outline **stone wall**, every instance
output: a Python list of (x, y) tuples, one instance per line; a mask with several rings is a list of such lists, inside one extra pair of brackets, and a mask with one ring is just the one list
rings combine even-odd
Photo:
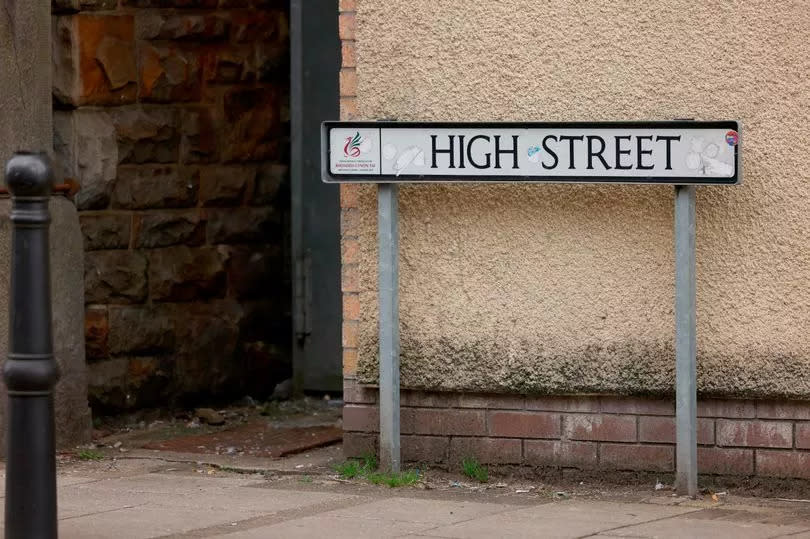
[(53, 52), (54, 140), (60, 175), (77, 179), (82, 188), (76, 197), (85, 242), (86, 336), (91, 406), (101, 412), (245, 395), (261, 396), (289, 374), (290, 309), (288, 244), (289, 47), (287, 1), (273, 0), (53, 0)]

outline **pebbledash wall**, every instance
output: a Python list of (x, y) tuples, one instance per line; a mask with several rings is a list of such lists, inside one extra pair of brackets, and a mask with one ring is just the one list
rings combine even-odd
[[(508, 1), (340, 0), (342, 49), (341, 114), (343, 119), (523, 121), (739, 119), (743, 127), (743, 185), (697, 189), (699, 464), (702, 473), (810, 478), (810, 170), (805, 163), (810, 152), (810, 45), (804, 37), (810, 29), (810, 12), (801, 3), (735, 2), (719, 6), (685, 0), (613, 3)], [(488, 463), (621, 470), (673, 471), (674, 467), (674, 328), (673, 191), (672, 187), (558, 185), (466, 186), (411, 186), (400, 189), (401, 235), (400, 290), (403, 458), (457, 466), (462, 456), (473, 455)], [(350, 456), (374, 449), (377, 442), (376, 202), (374, 186), (341, 186), (344, 312), (345, 448)]]
[(53, 0), (54, 139), (60, 177), (75, 178), (82, 186), (76, 197), (85, 244), (86, 334), (90, 402), (96, 412), (112, 412), (140, 407), (187, 403), (219, 396), (262, 395), (289, 375), (290, 293), (287, 242), (288, 221), (289, 61), (288, 8), (285, 0)]

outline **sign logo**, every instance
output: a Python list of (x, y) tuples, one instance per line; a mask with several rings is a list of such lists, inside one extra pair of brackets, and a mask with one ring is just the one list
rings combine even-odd
[(737, 132), (738, 131), (731, 130), (726, 133), (725, 138), (726, 141), (729, 146), (735, 146), (738, 144), (739, 136)]
[(344, 152), (344, 156), (355, 158), (360, 156), (361, 152), (361, 146), (364, 141), (358, 132), (352, 137), (348, 137), (345, 139)]

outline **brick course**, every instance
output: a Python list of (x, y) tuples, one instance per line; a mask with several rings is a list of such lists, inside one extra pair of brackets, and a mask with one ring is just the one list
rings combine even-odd
[(765, 447), (775, 447), (790, 448), (793, 444), (793, 427), (790, 422), (762, 421), (724, 420), (717, 420), (717, 446)]
[(741, 475), (745, 476), (754, 474), (754, 451), (749, 449), (734, 449), (711, 447), (698, 447), (697, 453), (699, 473), (734, 475)]
[(525, 462), (530, 465), (537, 466), (591, 468), (596, 467), (598, 461), (597, 450), (598, 444), (590, 442), (568, 442), (537, 440), (525, 440), (524, 449)]
[(586, 415), (565, 415), (563, 425), (563, 439), (601, 441), (634, 442), (637, 438), (636, 416), (621, 416), (588, 414)]
[(401, 433), (408, 433), (438, 435), (478, 436), (485, 436), (487, 432), (484, 411), (478, 411), (443, 409), (407, 408), (402, 410), (401, 417)]
[(472, 438), (462, 437), (453, 437), (450, 441), (450, 466), (459, 466), (463, 459), (472, 457), (482, 463), (489, 464), (519, 464), (523, 461), (521, 441), (516, 439), (490, 438), (476, 437)]
[(779, 451), (775, 450), (760, 450), (756, 452), (756, 467), (757, 475), (775, 477), (781, 477), (810, 479), (810, 452)]
[[(95, 1), (57, 0), (52, 3), (54, 35), (53, 91), (55, 104), (54, 133), (57, 174), (76, 179), (82, 187), (75, 197), (86, 247), (86, 336), (89, 360), (94, 363), (89, 399), (96, 412), (117, 412), (124, 408), (186, 403), (209, 394), (260, 397), (289, 374), (290, 272), (285, 253), (288, 160), (289, 18), (285, 2), (194, 0), (155, 0)], [(206, 354), (198, 356), (192, 338), (207, 344)], [(157, 304), (166, 306), (153, 317)]]
[(670, 446), (611, 444), (600, 444), (600, 467), (609, 469), (624, 470), (669, 472), (674, 470), (674, 447)]
[[(642, 416), (639, 419), (639, 442), (667, 443), (676, 443), (676, 426), (674, 417), (664, 417)], [(714, 431), (714, 420), (703, 418), (699, 418), (697, 424), (697, 443), (703, 445), (713, 445), (715, 440)]]
[(561, 420), (559, 414), (498, 411), (493, 411), (488, 414), (489, 435), (497, 437), (530, 438), (559, 438)]
[[(675, 467), (675, 427), (674, 408), (660, 400), (635, 397), (622, 404), (621, 397), (568, 396), (542, 397), (515, 395), (438, 392), (403, 389), (401, 403), (402, 460), (457, 466), (464, 457), (474, 457), (485, 464), (624, 471), (672, 472)], [(698, 418), (698, 465), (700, 474), (810, 478), (810, 422), (804, 420), (803, 403), (781, 402), (779, 420), (757, 419), (757, 402), (714, 399), (703, 403), (702, 411), (712, 416)], [(344, 382), (346, 456), (357, 456), (377, 442), (378, 420), (377, 389), (359, 384), (349, 375)], [(791, 417), (786, 410), (796, 410), (796, 417)], [(764, 403), (768, 410), (773, 410), (773, 403)], [(667, 409), (672, 409), (671, 415), (660, 415)], [(98, 313), (99, 323), (103, 323), (102, 313)]]

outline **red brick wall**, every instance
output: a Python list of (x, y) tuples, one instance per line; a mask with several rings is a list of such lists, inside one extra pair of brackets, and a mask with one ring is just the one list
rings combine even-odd
[[(402, 394), (401, 427), (403, 461), (435, 463), (457, 467), (465, 456), (474, 456), (482, 463), (583, 469), (673, 472), (675, 465), (675, 422), (673, 401), (628, 397), (585, 396), (573, 397), (534, 397), (421, 392), (404, 390)], [(701, 474), (799, 478), (810, 479), (810, 402), (723, 400), (701, 400), (698, 405), (698, 465)], [(378, 426), (377, 392), (347, 380), (344, 389), (344, 451), (348, 457), (376, 451)]]
[[(354, 227), (359, 214), (359, 186), (345, 184), (340, 186), (341, 208), (341, 278), (343, 297), (343, 314), (342, 337), (344, 376), (351, 378), (356, 371), (357, 357), (357, 333), (360, 312), (358, 270), (359, 241)], [(340, 111), (341, 121), (358, 119), (356, 99), (357, 89), (356, 57), (355, 52), (356, 12), (356, 0), (339, 0), (339, 33), (341, 41), (342, 61), (340, 76)]]
[(289, 53), (287, 1), (283, 0), (54, 0), (54, 60), (55, 148), (61, 175), (78, 179), (82, 187), (76, 198), (86, 247), (87, 352), (91, 402), (96, 410), (107, 411), (248, 394), (260, 396), (289, 374), (290, 306), (289, 264), (286, 250), (288, 225), (288, 131)]

